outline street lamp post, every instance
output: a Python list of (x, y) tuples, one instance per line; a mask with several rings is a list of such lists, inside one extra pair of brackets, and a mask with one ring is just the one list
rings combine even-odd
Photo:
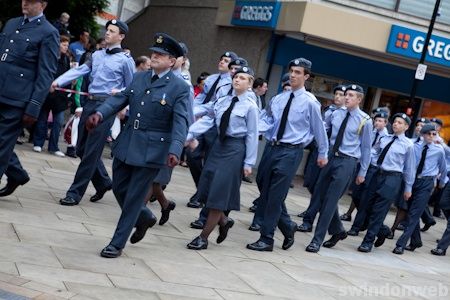
[[(420, 59), (419, 64), (423, 64), (425, 60), (428, 49), (428, 47), (431, 37), (435, 22), (437, 17), (440, 4), (441, 0), (436, 0), (435, 5), (430, 23), (428, 28), (428, 32), (424, 44)], [(411, 90), (409, 103), (408, 107), (413, 113), (412, 120), (412, 124), (416, 124), (415, 123), (418, 117), (419, 110), (417, 109), (413, 110), (414, 106), (415, 98), (417, 89), (420, 79), (417, 79), (415, 75)], [(409, 131), (412, 132), (414, 129), (412, 125)]]

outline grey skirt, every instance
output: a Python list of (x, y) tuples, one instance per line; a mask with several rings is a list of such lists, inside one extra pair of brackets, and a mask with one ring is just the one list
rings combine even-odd
[(237, 138), (227, 137), (223, 143), (217, 138), (207, 159), (200, 178), (198, 188), (200, 199), (206, 199), (206, 208), (215, 209), (224, 211), (231, 210), (240, 210), (240, 188), (242, 177), (242, 172), (246, 150), (244, 138)]

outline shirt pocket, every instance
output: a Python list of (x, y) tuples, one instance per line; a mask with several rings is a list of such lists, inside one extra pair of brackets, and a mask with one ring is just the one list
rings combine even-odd
[(236, 130), (236, 129), (244, 127), (245, 129), (246, 125), (246, 121), (247, 109), (243, 107), (237, 107), (232, 110), (230, 118), (230, 127), (231, 127)]
[(153, 113), (153, 116), (157, 119), (166, 119), (171, 118), (172, 111), (173, 109), (172, 101), (168, 93), (158, 92), (160, 91), (155, 91), (151, 99), (151, 109)]

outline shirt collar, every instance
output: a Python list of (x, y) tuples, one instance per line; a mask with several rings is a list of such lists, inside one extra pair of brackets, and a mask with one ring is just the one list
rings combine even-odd
[(42, 13), (38, 15), (33, 17), (27, 17), (25, 14), (24, 17), (23, 21), (24, 20), (28, 18), (29, 22), (31, 22), (39, 18), (43, 17), (43, 13)]
[[(303, 87), (294, 91), (291, 91), (291, 93), (294, 93), (294, 97), (297, 97), (301, 95), (306, 91), (305, 87)], [(289, 94), (290, 96), (290, 93)]]
[(117, 48), (121, 48), (121, 45), (119, 44), (115, 44), (117, 45), (113, 45), (111, 46), (106, 48), (105, 50), (108, 50), (106, 49), (111, 50)]
[[(170, 69), (168, 69), (164, 71), (159, 74), (157, 74), (159, 78), (161, 78), (167, 74), (168, 72), (169, 74)], [(152, 77), (156, 74), (152, 69)]]

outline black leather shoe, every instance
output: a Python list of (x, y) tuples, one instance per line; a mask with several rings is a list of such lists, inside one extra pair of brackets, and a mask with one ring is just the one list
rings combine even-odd
[(383, 245), (385, 241), (386, 237), (386, 235), (381, 235), (383, 236), (379, 236), (375, 242), (374, 245), (375, 247), (379, 247)]
[(294, 184), (292, 182), (290, 185), (290, 188), (294, 188)]
[(435, 249), (433, 249), (429, 252), (431, 252), (431, 254), (438, 256), (445, 256), (446, 254), (446, 250), (437, 248)]
[(367, 253), (371, 252), (371, 248), (369, 246), (365, 245), (360, 245), (357, 250), (360, 252)]
[(392, 240), (393, 239), (395, 234), (394, 235), (394, 231), (391, 230), (390, 232), (386, 237), (387, 239), (391, 239)]
[(423, 244), (416, 245), (412, 245), (410, 244), (406, 246), (405, 249), (405, 250), (413, 252), (414, 250), (423, 246)]
[(323, 245), (323, 246), (327, 248), (331, 248), (335, 246), (340, 240), (343, 240), (347, 238), (347, 232), (343, 231), (344, 232), (340, 232), (342, 233), (332, 235), (332, 236), (329, 240), (324, 242)]
[(259, 241), (249, 244), (247, 244), (246, 248), (251, 250), (258, 251), (273, 251), (273, 245), (269, 244), (266, 243), (260, 240), (257, 240)]
[(304, 211), (300, 213), (299, 212), (298, 217), (302, 218), (306, 215), (306, 211)]
[(248, 183), (252, 183), (254, 182), (250, 179), (252, 178), (247, 177), (243, 177), (242, 180), (243, 181)]
[(122, 249), (119, 249), (112, 245), (108, 245), (102, 250), (100, 254), (102, 257), (109, 258), (115, 258), (119, 257), (122, 253)]
[(398, 246), (394, 248), (392, 252), (395, 254), (396, 254), (400, 255), (404, 253), (404, 248), (399, 246)]
[(294, 222), (292, 222), (289, 234), (286, 236), (285, 237), (282, 245), (282, 249), (284, 250), (288, 250), (294, 243), (295, 239), (294, 240), (295, 233), (297, 230), (297, 224)]
[(348, 236), (358, 236), (359, 234), (359, 232), (358, 231), (354, 229), (350, 229), (347, 233)]
[(346, 221), (350, 222), (352, 220), (352, 216), (346, 213), (344, 213), (344, 214), (340, 216), (340, 220), (345, 221)]
[(305, 223), (301, 223), (303, 224), (300, 224), (297, 228), (298, 231), (303, 232), (312, 232), (312, 226), (308, 225), (305, 224)]
[(259, 224), (251, 224), (249, 228), (248, 229), (248, 230), (253, 231), (260, 231), (261, 227)]
[(311, 243), (306, 247), (305, 251), (312, 253), (316, 253), (320, 250), (320, 246), (316, 243)]
[(193, 201), (190, 201), (187, 203), (187, 207), (194, 208), (200, 208), (202, 207), (202, 203), (198, 201), (195, 200), (191, 200)]
[(90, 199), (91, 202), (96, 202), (102, 199), (105, 193), (112, 189), (111, 185), (110, 187), (106, 188), (106, 189), (101, 191), (97, 191), (96, 194), (93, 195)]
[(145, 235), (147, 230), (155, 225), (157, 221), (158, 220), (154, 217), (145, 224), (140, 226), (136, 226), (136, 229), (130, 239), (130, 243), (134, 244), (140, 241), (144, 238)]
[(161, 217), (159, 221), (159, 225), (164, 225), (169, 219), (170, 212), (175, 209), (176, 205), (176, 203), (172, 201), (169, 201), (169, 203), (166, 209), (161, 209)]
[(399, 223), (396, 229), (397, 230), (404, 231), (405, 230), (405, 226), (404, 225), (400, 223), (400, 225)]
[(77, 202), (79, 201), (77, 201), (71, 197), (70, 196), (66, 196), (65, 198), (60, 199), (60, 204), (66, 206), (72, 206), (80, 204)]
[(257, 205), (251, 205), (253, 206), (249, 207), (249, 211), (255, 213), (257, 209)]
[(200, 221), (200, 220), (196, 220), (190, 223), (190, 227), (194, 229), (203, 229), (204, 225), (203, 222)]
[(436, 223), (436, 222), (432, 223), (429, 223), (424, 225), (423, 228), (420, 229), (421, 232), (427, 232), (425, 231), (429, 230), (429, 228), (437, 224)]
[(222, 243), (226, 238), (227, 236), (228, 230), (233, 227), (234, 223), (234, 220), (230, 218), (228, 218), (227, 222), (225, 225), (221, 226), (219, 226), (219, 236), (218, 236), (216, 241), (217, 243), (218, 244)]
[[(10, 180), (8, 180), (6, 186), (0, 190), (0, 197), (4, 197), (12, 194), (21, 184), (17, 182)], [(29, 181), (28, 179), (27, 182)]]
[(207, 249), (208, 245), (208, 241), (204, 239), (200, 236), (197, 237), (187, 245), (187, 247), (188, 249), (197, 250)]

